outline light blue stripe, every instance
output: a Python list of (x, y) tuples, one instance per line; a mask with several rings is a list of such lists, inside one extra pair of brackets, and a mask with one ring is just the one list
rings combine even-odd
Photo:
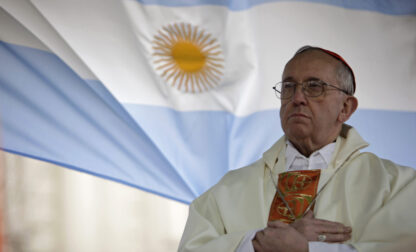
[(122, 106), (107, 89), (100, 81), (94, 80), (85, 80), (86, 84), (88, 84), (92, 90), (94, 90), (99, 97), (110, 106), (116, 115), (120, 117), (120, 119), (127, 123), (133, 130), (138, 130), (136, 122), (135, 122), (125, 110)]
[(349, 1), (341, 0), (293, 0), (294, 1), (286, 0), (135, 0), (146, 5), (159, 5), (173, 7), (185, 7), (207, 5), (214, 5), (223, 6), (233, 11), (239, 11), (246, 10), (255, 6), (267, 3), (278, 2), (302, 2), (317, 3), (331, 5), (348, 9), (371, 11), (392, 15), (416, 15), (416, 0), (353, 0)]
[(190, 202), (199, 192), (188, 186), (192, 183), (185, 182), (182, 177), (162, 154), (137, 124), (126, 118), (127, 114), (121, 106), (110, 96), (105, 94), (105, 88), (98, 82), (88, 84), (53, 54), (39, 50), (9, 44), (0, 41), (0, 109), (2, 138), (1, 149), (47, 161), (130, 185), (184, 202)]
[[(157, 143), (159, 148), (175, 167), (182, 169), (184, 173), (188, 172), (188, 176), (196, 178), (201, 173), (205, 173), (204, 178), (218, 179), (226, 170), (239, 168), (257, 160), (277, 139), (283, 135), (280, 125), (278, 110), (261, 111), (245, 117), (238, 117), (226, 112), (199, 111), (195, 112), (179, 112), (168, 108), (126, 104), (125, 107), (153, 141)], [(355, 127), (366, 141), (370, 142), (370, 146), (363, 150), (372, 152), (383, 158), (392, 160), (396, 163), (416, 168), (416, 112), (408, 112), (360, 109), (356, 112), (348, 123)], [(182, 167), (186, 164), (199, 163), (198, 167)]]
[[(283, 134), (280, 125), (278, 110), (261, 111), (244, 117), (238, 117), (228, 112), (210, 111), (179, 112), (169, 108), (130, 104), (120, 105), (100, 82), (87, 82), (79, 77), (58, 58), (52, 54), (38, 50), (0, 42), (0, 107), (2, 138), (1, 149), (46, 161), (122, 183), (187, 203), (219, 180), (228, 170), (237, 168), (253, 162)], [(384, 158), (390, 159), (400, 164), (416, 168), (416, 112), (365, 110), (358, 110), (350, 122), (372, 145), (367, 149)]]
[(358, 131), (370, 145), (365, 151), (370, 151), (382, 157), (393, 161), (399, 164), (416, 168), (416, 112), (393, 111), (379, 110), (369, 110), (361, 109), (356, 112), (349, 121)]

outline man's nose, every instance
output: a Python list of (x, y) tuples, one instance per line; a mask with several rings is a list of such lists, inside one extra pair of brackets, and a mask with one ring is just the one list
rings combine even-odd
[(296, 86), (292, 99), (295, 104), (305, 104), (306, 102), (306, 97), (304, 93), (302, 85), (296, 85)]

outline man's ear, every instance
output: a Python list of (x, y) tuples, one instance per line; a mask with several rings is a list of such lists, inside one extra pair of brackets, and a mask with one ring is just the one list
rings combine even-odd
[(346, 122), (355, 111), (357, 109), (358, 105), (358, 100), (356, 97), (352, 96), (347, 96), (344, 100), (343, 107), (338, 117), (338, 120), (342, 123)]

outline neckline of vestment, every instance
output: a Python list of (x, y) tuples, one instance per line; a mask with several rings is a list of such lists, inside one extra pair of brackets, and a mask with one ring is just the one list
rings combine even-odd
[(309, 157), (306, 157), (299, 152), (290, 141), (287, 140), (286, 143), (285, 157), (285, 161), (286, 171), (307, 170), (322, 169), (326, 169), (331, 160), (333, 154), (335, 149), (335, 142), (333, 142), (312, 153)]
[[(362, 138), (355, 129), (348, 125), (344, 124), (340, 134), (337, 138), (334, 151), (331, 159), (326, 170), (330, 171), (334, 171), (341, 167), (345, 162), (355, 154), (358, 154), (360, 149), (367, 147), (368, 143), (362, 139)], [(273, 174), (279, 174), (286, 171), (286, 160), (285, 162), (286, 145), (287, 137), (283, 136), (268, 150), (263, 154), (263, 160), (265, 163), (265, 169), (272, 169)], [(264, 170), (264, 176), (268, 176), (269, 171)]]

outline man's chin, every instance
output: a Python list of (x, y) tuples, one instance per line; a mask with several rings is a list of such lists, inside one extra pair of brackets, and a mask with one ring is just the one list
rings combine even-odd
[(310, 128), (303, 125), (295, 125), (297, 126), (292, 127), (288, 130), (286, 132), (287, 137), (291, 140), (299, 139), (303, 139), (308, 137), (311, 135), (311, 131)]

